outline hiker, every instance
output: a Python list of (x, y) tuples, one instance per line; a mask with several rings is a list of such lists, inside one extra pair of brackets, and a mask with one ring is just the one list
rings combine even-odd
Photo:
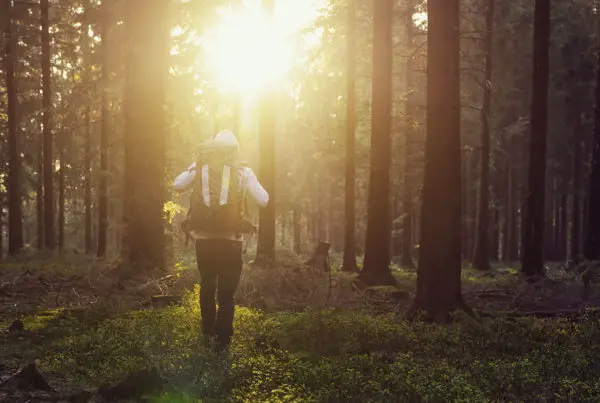
[[(244, 218), (246, 197), (247, 193), (259, 206), (264, 207), (268, 204), (269, 196), (251, 169), (240, 162), (239, 142), (231, 131), (225, 130), (220, 132), (212, 139), (204, 143), (197, 163), (193, 163), (175, 179), (173, 187), (175, 191), (182, 192), (189, 188), (193, 188), (188, 219), (182, 224), (182, 228), (195, 242), (197, 263), (201, 278), (200, 297), (200, 304), (204, 342), (207, 347), (215, 342), (215, 349), (219, 352), (228, 348), (233, 333), (234, 295), (239, 282), (243, 263), (242, 235), (253, 230), (253, 225)], [(219, 308), (217, 313), (215, 301), (215, 291), (218, 299)]]

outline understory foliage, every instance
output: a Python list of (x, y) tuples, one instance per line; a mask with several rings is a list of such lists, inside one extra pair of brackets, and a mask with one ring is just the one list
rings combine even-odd
[(362, 311), (310, 310), (299, 313), (282, 312), (269, 314), (246, 308), (238, 308), (235, 319), (236, 337), (227, 360), (219, 358), (201, 348), (197, 289), (186, 293), (182, 305), (158, 310), (133, 311), (119, 316), (94, 315), (91, 310), (84, 315), (70, 315), (60, 310), (44, 312), (24, 319), (25, 326), (35, 335), (24, 339), (2, 340), (2, 354), (7, 360), (31, 348), (38, 350), (39, 366), (44, 372), (67, 380), (75, 386), (86, 386), (117, 381), (128, 373), (148, 367), (157, 367), (169, 386), (162, 394), (151, 399), (156, 402), (236, 401), (249, 402), (263, 401), (292, 402), (319, 401), (498, 401), (596, 400), (600, 398), (600, 367), (595, 364), (600, 356), (600, 322), (592, 316), (576, 323), (553, 319), (486, 320), (480, 322), (459, 315), (453, 325), (444, 327), (405, 321), (392, 313), (377, 315)]

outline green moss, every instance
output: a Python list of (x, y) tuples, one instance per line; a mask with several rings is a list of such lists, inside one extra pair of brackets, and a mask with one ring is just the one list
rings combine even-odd
[(244, 308), (237, 308), (235, 321), (236, 335), (228, 360), (222, 360), (201, 348), (197, 287), (185, 295), (182, 306), (156, 310), (134, 311), (115, 317), (89, 311), (48, 310), (23, 319), (34, 335), (19, 339), (2, 336), (0, 353), (4, 362), (32, 357), (38, 358), (41, 369), (68, 381), (73, 386), (92, 386), (121, 379), (126, 373), (149, 367), (157, 367), (170, 386), (169, 391), (154, 397), (153, 402), (203, 402), (226, 401), (254, 402), (393, 401), (530, 401), (583, 400), (596, 401), (600, 399), (600, 346), (596, 342), (600, 336), (600, 321), (592, 318), (576, 323), (560, 320), (521, 319), (515, 321), (487, 320), (480, 323), (458, 314), (454, 325), (444, 326), (405, 322), (392, 313), (375, 316), (367, 312), (330, 310), (267, 314)]
[(58, 317), (63, 314), (65, 308), (56, 308), (58, 309), (45, 310), (41, 311), (34, 315), (30, 315), (23, 318), (23, 323), (25, 328), (31, 331), (36, 331), (47, 327), (49, 323), (50, 323)]

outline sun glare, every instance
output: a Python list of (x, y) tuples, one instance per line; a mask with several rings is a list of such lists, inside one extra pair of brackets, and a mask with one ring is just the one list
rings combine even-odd
[(229, 90), (254, 91), (265, 86), (268, 82), (282, 76), (289, 69), (291, 60), (291, 49), (287, 44), (283, 35), (269, 22), (258, 13), (247, 13), (237, 14), (239, 15), (225, 14), (216, 29), (215, 35), (212, 41), (207, 43), (212, 44), (209, 54), (208, 62), (211, 70), (215, 76), (217, 86), (223, 90)]
[(311, 22), (318, 13), (318, 4), (323, 0), (279, 0), (276, 6), (275, 15), (272, 22), (261, 13), (259, 1), (245, 1), (244, 6), (238, 10), (227, 9), (221, 12), (220, 19), (208, 36), (205, 45), (208, 66), (218, 88), (222, 91), (240, 91), (247, 94), (254, 94), (269, 84), (273, 84), (284, 77), (291, 68), (295, 56), (295, 49), (290, 36), (296, 30)]

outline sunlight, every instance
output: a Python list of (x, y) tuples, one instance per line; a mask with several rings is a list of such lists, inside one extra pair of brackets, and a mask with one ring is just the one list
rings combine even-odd
[(244, 7), (238, 10), (227, 9), (222, 11), (219, 22), (208, 35), (204, 45), (208, 56), (207, 61), (210, 72), (214, 75), (215, 83), (222, 92), (239, 91), (252, 96), (265, 86), (285, 77), (287, 72), (291, 69), (296, 50), (291, 40), (291, 35), (314, 20), (318, 14), (320, 4), (323, 0), (302, 1), (278, 0), (273, 21), (269, 21), (261, 12), (260, 1), (244, 1)]
[(426, 30), (427, 28), (427, 17), (428, 17), (426, 12), (418, 12), (414, 14), (413, 15), (413, 21), (416, 26), (422, 29)]
[(270, 23), (258, 13), (246, 13), (238, 15), (225, 14), (217, 27), (213, 40), (209, 43), (213, 45), (209, 52), (208, 62), (211, 70), (215, 75), (217, 86), (223, 90), (237, 89), (245, 92), (254, 91), (263, 87), (271, 80), (281, 77), (290, 67), (291, 57), (291, 50), (281, 32), (276, 29), (274, 24)]

